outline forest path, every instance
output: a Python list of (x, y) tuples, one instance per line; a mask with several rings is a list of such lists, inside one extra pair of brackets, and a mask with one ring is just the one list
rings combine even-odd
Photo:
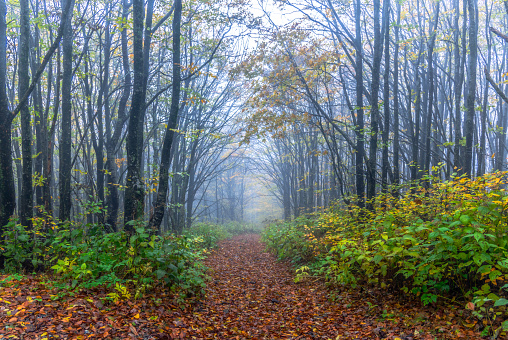
[(208, 259), (204, 262), (211, 270), (211, 280), (207, 285), (205, 298), (198, 303), (192, 316), (182, 318), (186, 331), (185, 338), (211, 339), (369, 339), (385, 338), (396, 339), (394, 332), (402, 339), (413, 339), (412, 334), (406, 337), (400, 334), (402, 328), (387, 330), (386, 323), (373, 316), (366, 299), (362, 301), (347, 301), (329, 302), (327, 289), (317, 282), (294, 283), (294, 272), (287, 263), (278, 262), (273, 255), (264, 251), (259, 235), (245, 234), (223, 241)]
[[(448, 306), (423, 307), (419, 302), (401, 300), (408, 294), (373, 291), (364, 286), (341, 294), (333, 303), (328, 299), (329, 291), (320, 282), (312, 278), (298, 284), (294, 283), (294, 271), (289, 264), (277, 261), (273, 254), (266, 253), (258, 235), (246, 234), (222, 241), (204, 262), (210, 269), (211, 280), (207, 282), (206, 295), (193, 304), (179, 307), (175, 304), (174, 294), (166, 290), (156, 290), (137, 300), (129, 298), (105, 305), (106, 292), (99, 288), (94, 290), (83, 289), (71, 294), (59, 296), (60, 291), (36, 277), (26, 275), (8, 284), (0, 284), (0, 339), (22, 339), (26, 340), (59, 339), (158, 340), (189, 339), (292, 339), (371, 340), (375, 339), (404, 340), (477, 339), (481, 338), (471, 327), (475, 327), (474, 320), (464, 320), (458, 316), (464, 311), (460, 306), (454, 311)], [(8, 276), (0, 275), (0, 282)]]

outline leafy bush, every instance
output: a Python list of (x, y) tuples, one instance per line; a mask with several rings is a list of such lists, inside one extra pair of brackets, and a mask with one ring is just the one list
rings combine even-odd
[(0, 246), (6, 259), (6, 271), (15, 272), (27, 267), (27, 262), (40, 269), (52, 269), (59, 279), (68, 289), (81, 288), (91, 288), (102, 286), (113, 290), (112, 296), (113, 300), (132, 294), (135, 299), (147, 291), (159, 285), (165, 285), (182, 297), (191, 296), (202, 293), (205, 286), (205, 269), (200, 260), (204, 257), (206, 249), (219, 239), (209, 239), (205, 240), (204, 236), (196, 236), (190, 233), (178, 237), (173, 235), (162, 237), (150, 234), (145, 230), (144, 223), (134, 222), (135, 234), (129, 235), (124, 232), (105, 233), (95, 225), (86, 227), (69, 224), (57, 225), (53, 223), (44, 230), (35, 225), (30, 231), (12, 221), (3, 236), (4, 241)]
[(414, 185), (407, 187), (405, 193), (395, 197), (390, 194), (380, 195), (374, 200), (375, 212), (371, 213), (354, 207), (335, 206), (322, 213), (314, 215), (312, 219), (300, 218), (290, 223), (282, 223), (270, 226), (265, 230), (263, 238), (269, 248), (276, 252), (280, 258), (288, 258), (296, 262), (303, 261), (311, 263), (299, 268), (297, 280), (309, 275), (319, 275), (335, 286), (364, 284), (369, 283), (413, 293), (421, 298), (424, 304), (436, 302), (440, 297), (456, 301), (462, 299), (477, 316), (493, 320), (505, 311), (508, 276), (508, 213), (508, 197), (504, 188), (506, 184), (506, 172), (497, 172), (472, 180), (462, 177), (443, 182), (428, 177), (424, 179), (435, 183), (422, 186)]
[(228, 233), (232, 235), (238, 235), (248, 233), (258, 233), (261, 231), (260, 227), (253, 224), (248, 224), (240, 222), (234, 221), (230, 221), (223, 226)]
[(210, 248), (214, 246), (218, 241), (222, 240), (231, 236), (224, 226), (211, 223), (203, 223), (196, 223), (190, 228), (184, 230), (183, 234), (189, 236), (194, 236), (201, 237), (202, 241), (202, 246), (206, 248)]

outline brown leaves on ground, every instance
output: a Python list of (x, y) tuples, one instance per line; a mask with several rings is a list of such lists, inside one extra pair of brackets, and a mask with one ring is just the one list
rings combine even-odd
[(36, 278), (28, 278), (16, 285), (0, 288), (0, 339), (302, 339), (331, 339), (335, 340), (358, 339), (480, 339), (479, 335), (463, 325), (468, 321), (457, 318), (454, 311), (442, 311), (402, 302), (400, 298), (359, 289), (354, 293), (344, 293), (336, 297), (332, 303), (329, 298), (330, 292), (319, 282), (308, 280), (302, 283), (293, 283), (294, 273), (288, 264), (277, 262), (273, 255), (266, 253), (257, 235), (242, 235), (222, 242), (206, 261), (211, 277), (207, 289), (207, 295), (192, 307), (183, 310), (172, 304), (169, 292), (158, 291), (156, 295), (150, 295), (136, 301), (122, 301), (104, 307), (101, 299), (106, 293), (83, 291), (77, 296), (52, 301), (53, 291), (48, 291)]

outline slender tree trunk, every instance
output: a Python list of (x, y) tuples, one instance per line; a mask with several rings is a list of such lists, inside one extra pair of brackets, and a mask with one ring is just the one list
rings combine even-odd
[(356, 35), (355, 46), (356, 52), (355, 57), (356, 69), (355, 67), (356, 79), (356, 95), (357, 117), (357, 123), (355, 128), (356, 140), (355, 161), (356, 193), (358, 197), (358, 207), (363, 208), (365, 204), (365, 190), (363, 164), (364, 152), (364, 120), (363, 97), (363, 57), (361, 31), (361, 0), (356, 0), (355, 13), (355, 27)]
[[(463, 168), (463, 163), (461, 157), (461, 122), (462, 120), (461, 107), (462, 85), (464, 80), (463, 69), (464, 62), (461, 56), (460, 51), (459, 39), (460, 35), (459, 23), (460, 13), (460, 0), (455, 0), (454, 3), (455, 7), (454, 40), (454, 59), (455, 63), (454, 78), (454, 93), (455, 97), (454, 101), (455, 107), (455, 124), (454, 129), (455, 133), (454, 144), (454, 167), (458, 170)], [(465, 33), (465, 24), (466, 20), (464, 19), (463, 35)], [(465, 42), (463, 41), (463, 50), (465, 50)], [(467, 8), (464, 4), (464, 8), (467, 9)]]
[(160, 225), (164, 216), (169, 180), (170, 154), (174, 136), (174, 132), (177, 127), (180, 96), (181, 74), (180, 39), (181, 34), (180, 31), (181, 24), (182, 4), (182, 0), (175, 0), (174, 7), (175, 5), (173, 22), (172, 26), (173, 30), (173, 74), (171, 104), (169, 119), (166, 130), (161, 153), (161, 163), (159, 169), (159, 183), (157, 197), (154, 206), (154, 212), (150, 218), (149, 227), (158, 229), (160, 232)]
[[(477, 176), (479, 177), (483, 175), (486, 171), (486, 136), (487, 122), (488, 104), (489, 82), (485, 80), (484, 94), (483, 99), (481, 115), (481, 132), (479, 146), (478, 159), (478, 163)], [(490, 74), (491, 60), (491, 46), (489, 26), (490, 26), (490, 14), (488, 11), (488, 2), (489, 1), (485, 0), (485, 7), (487, 12), (485, 22), (485, 32), (487, 44), (487, 57), (486, 72)]]
[(416, 83), (416, 92), (415, 107), (414, 128), (414, 132), (412, 132), (412, 147), (411, 176), (411, 180), (414, 181), (418, 179), (418, 172), (419, 168), (418, 159), (419, 141), (420, 129), (420, 124), (421, 102), (421, 82), (419, 74), (419, 68), (420, 62), (418, 61), (415, 68), (415, 74), (417, 78)]
[(476, 80), (477, 55), (478, 51), (477, 42), (478, 27), (477, 22), (478, 22), (477, 7), (477, 0), (468, 0), (469, 24), (469, 47), (470, 53), (468, 63), (468, 81), (467, 79), (468, 92), (466, 100), (466, 117), (465, 121), (464, 134), (466, 138), (466, 143), (464, 163), (464, 171), (468, 177), (472, 176), (473, 144), (474, 123), (475, 117)]
[(397, 23), (395, 27), (395, 37), (394, 60), (393, 73), (394, 71), (393, 80), (393, 94), (394, 98), (393, 107), (393, 121), (394, 119), (393, 128), (394, 133), (393, 150), (394, 184), (398, 185), (400, 181), (399, 154), (399, 150), (400, 148), (399, 143), (400, 139), (399, 132), (399, 65), (398, 57), (399, 53), (399, 31), (400, 23), (401, 5), (398, 0), (396, 5), (397, 11)]
[(378, 127), (379, 105), (378, 98), (380, 83), (380, 68), (382, 57), (382, 51), (383, 43), (381, 34), (379, 18), (380, 12), (380, 0), (374, 0), (374, 51), (372, 73), (371, 98), (371, 128), (370, 132), (371, 136), (369, 148), (369, 165), (367, 168), (367, 210), (373, 210), (374, 208), (372, 201), (376, 192), (376, 179), (377, 157)]
[[(47, 184), (43, 176), (43, 160), (47, 155), (47, 137), (45, 133), (47, 130), (47, 122), (45, 114), (43, 110), (41, 83), (39, 82), (33, 93), (35, 129), (36, 139), (36, 154), (34, 162), (34, 169), (35, 175), (39, 177), (41, 181), (37, 185), (35, 189), (35, 193), (38, 216), (43, 216), (44, 205), (43, 188)], [(31, 70), (32, 74), (35, 74), (39, 66), (40, 54), (40, 31), (38, 25), (35, 25), (33, 37), (33, 46), (31, 56)], [(48, 71), (48, 83), (47, 92), (51, 94), (51, 83), (52, 71), (50, 76)], [(39, 2), (37, 2), (35, 6), (35, 11), (34, 16), (39, 18)]]
[[(60, 104), (60, 73), (61, 67), (60, 48), (57, 49), (56, 65), (55, 98), (53, 105), (53, 116), (49, 130), (45, 130), (47, 143), (47, 151), (48, 151), (44, 160), (44, 173), (45, 185), (43, 190), (44, 202), (44, 206), (49, 215), (53, 215), (53, 201), (51, 189), (54, 177), (53, 174), (53, 155), (54, 145), (56, 126)], [(49, 110), (49, 98), (48, 96), (47, 106), (48, 104), (47, 110)], [(52, 73), (52, 69), (51, 67), (48, 76)]]
[(388, 184), (388, 174), (389, 162), (388, 158), (390, 118), (390, 105), (389, 101), (390, 89), (389, 81), (390, 67), (390, 57), (389, 53), (390, 49), (390, 42), (389, 38), (390, 34), (389, 19), (389, 14), (390, 4), (389, 0), (385, 0), (384, 6), (385, 7), (383, 12), (387, 11), (388, 12), (383, 14), (385, 34), (384, 39), (385, 39), (384, 54), (384, 78), (383, 101), (384, 109), (383, 107), (384, 119), (382, 137), (383, 144), (382, 155), (382, 176), (381, 176), (383, 192), (386, 192)]
[[(22, 189), (20, 195), (20, 223), (25, 226), (31, 226), (31, 220), (33, 216), (33, 197), (32, 174), (32, 149), (31, 151), (32, 140), (31, 117), (28, 105), (28, 101), (25, 101), (20, 110), (21, 121), (22, 157)], [(20, 26), (19, 49), (18, 74), (18, 98), (21, 98), (28, 89), (30, 82), (29, 74), (30, 36), (30, 21), (29, 17), (30, 13), (29, 4), (28, 0), (20, 0)]]
[[(108, 212), (106, 223), (113, 229), (117, 222), (118, 216), (119, 204), (118, 184), (119, 179), (117, 166), (115, 161), (116, 155), (116, 149), (120, 139), (125, 120), (127, 103), (130, 96), (131, 86), (131, 79), (128, 55), (127, 31), (124, 26), (121, 32), (122, 63), (124, 78), (124, 86), (118, 107), (118, 113), (113, 135), (107, 134), (106, 152), (107, 154), (107, 167), (108, 171), (107, 182), (108, 194), (106, 198), (107, 202)], [(122, 21), (127, 22), (130, 5), (127, 0), (123, 0), (122, 11)]]
[(428, 87), (428, 94), (427, 111), (425, 139), (425, 154), (424, 159), (423, 170), (428, 174), (430, 173), (431, 153), (432, 127), (434, 92), (434, 61), (433, 54), (436, 36), (436, 32), (438, 23), (440, 6), (440, 2), (437, 2), (437, 6), (436, 8), (434, 22), (433, 26), (429, 27), (429, 33), (431, 36), (430, 41), (428, 45), (428, 69), (427, 73), (429, 86)]
[(71, 151), (72, 142), (71, 135), (72, 95), (71, 90), (73, 73), (72, 66), (73, 47), (72, 13), (73, 4), (74, 0), (65, 0), (65, 2), (71, 1), (71, 11), (65, 24), (64, 33), (62, 39), (63, 66), (62, 85), (62, 100), (61, 123), (61, 133), (59, 155), (60, 170), (59, 171), (59, 193), (60, 197), (59, 218), (62, 222), (71, 219), (71, 208), (72, 204), (71, 197), (71, 170), (72, 162)]
[(127, 156), (127, 172), (125, 196), (124, 207), (124, 214), (125, 230), (131, 233), (135, 230), (126, 222), (142, 218), (144, 207), (144, 184), (142, 178), (143, 177), (141, 165), (143, 142), (143, 128), (145, 107), (145, 100), (143, 87), (144, 83), (143, 35), (143, 21), (145, 9), (143, 0), (133, 0), (133, 45), (134, 75), (133, 92), (129, 116), (128, 133), (126, 144)]
[[(11, 152), (12, 148), (11, 139), (11, 124), (12, 120), (8, 105), (9, 105), (6, 91), (7, 81), (7, 49), (7, 31), (6, 13), (7, 9), (5, 0), (0, 0), (0, 235), (3, 233), (5, 225), (8, 223), (9, 219), (14, 212), (16, 204), (15, 197), (15, 188), (12, 164), (12, 157)], [(3, 267), (3, 260), (0, 260), (0, 267)]]

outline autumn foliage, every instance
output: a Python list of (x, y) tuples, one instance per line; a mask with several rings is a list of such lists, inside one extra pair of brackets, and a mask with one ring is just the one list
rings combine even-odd
[(355, 287), (359, 285), (371, 285), (415, 295), (425, 304), (434, 304), (440, 300), (466, 308), (478, 319), (470, 326), (480, 328), (486, 334), (508, 328), (508, 321), (501, 323), (506, 316), (506, 292), (508, 276), (508, 252), (507, 217), (508, 197), (505, 191), (507, 172), (496, 172), (471, 180), (461, 175), (444, 182), (427, 176), (420, 185), (413, 183), (376, 197), (373, 203), (375, 212), (363, 211), (352, 205), (348, 206), (339, 203), (323, 212), (291, 222), (271, 225), (265, 232), (264, 239), (272, 250), (281, 258), (288, 258), (299, 264), (297, 280), (313, 275), (323, 277), (333, 287)]

